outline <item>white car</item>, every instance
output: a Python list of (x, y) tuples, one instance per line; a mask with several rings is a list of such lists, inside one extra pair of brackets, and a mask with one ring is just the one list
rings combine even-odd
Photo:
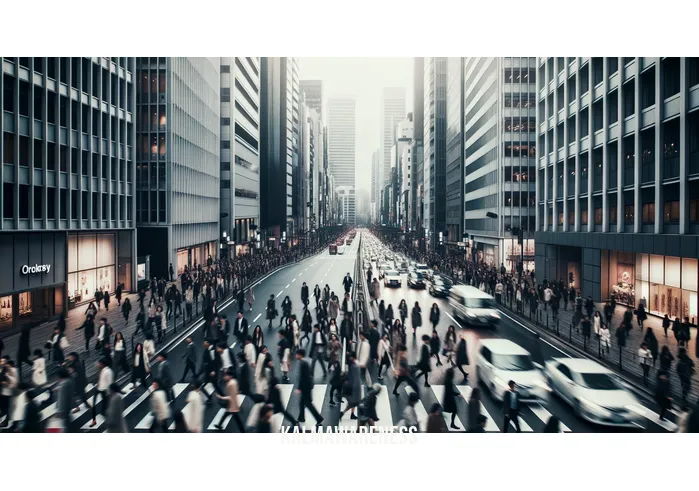
[(464, 285), (455, 285), (450, 289), (449, 296), (449, 304), (452, 309), (452, 314), (455, 319), (460, 320), (465, 323), (467, 327), (484, 327), (497, 328), (500, 322), (500, 317), (495, 300), (489, 295), (472, 286)]
[(388, 270), (384, 272), (384, 277), (383, 279), (385, 287), (401, 287), (402, 283), (401, 277), (398, 271), (392, 270)]
[(424, 275), (426, 275), (430, 269), (426, 264), (418, 263), (416, 263), (414, 267), (416, 270)]
[(487, 388), (495, 399), (502, 401), (507, 390), (509, 381), (514, 381), (522, 401), (528, 401), (547, 402), (550, 389), (539, 364), (533, 362), (530, 353), (523, 348), (508, 339), (481, 339), (477, 354), (476, 365), (476, 375), (479, 382)]
[(592, 423), (609, 426), (642, 427), (643, 415), (645, 411), (633, 394), (621, 384), (612, 371), (592, 360), (577, 358), (554, 358), (545, 363), (545, 373), (549, 384), (553, 392), (572, 406), (576, 415)]
[(393, 263), (383, 262), (378, 265), (378, 269), (381, 276), (383, 277), (384, 273), (387, 271), (391, 270), (391, 271), (395, 269)]

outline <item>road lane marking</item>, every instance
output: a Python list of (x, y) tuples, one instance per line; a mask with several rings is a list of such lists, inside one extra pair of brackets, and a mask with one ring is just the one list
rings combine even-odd
[(453, 317), (452, 316), (452, 315), (447, 312), (445, 312), (448, 317), (460, 328), (462, 328), (462, 327), (458, 321)]
[[(211, 422), (207, 429), (209, 431), (221, 431), (215, 426), (220, 423), (224, 431), (233, 419), (233, 417), (229, 414), (224, 422), (223, 417), (226, 412), (226, 408), (221, 408)], [(238, 394), (237, 398), (239, 407), (242, 407), (243, 402), (245, 399), (245, 395)], [(240, 411), (238, 414), (240, 415)], [(239, 427), (239, 431), (241, 430)]]
[[(144, 417), (134, 429), (139, 430), (145, 430), (150, 429), (153, 423), (154, 416), (151, 412)], [(174, 400), (170, 402), (174, 402), (189, 385), (190, 384), (184, 383), (177, 383), (173, 388), (174, 396)], [(169, 406), (172, 407), (172, 403), (168, 403)], [(172, 418), (172, 410), (170, 416)]]
[[(552, 416), (550, 412), (540, 404), (533, 404), (528, 406), (532, 411), (542, 422), (547, 423)], [(559, 424), (562, 432), (567, 433), (572, 431), (568, 428), (563, 422), (561, 422), (559, 417)]]
[[(420, 399), (420, 404), (416, 404), (414, 408), (415, 408), (416, 413), (418, 420), (420, 432), (425, 432), (427, 427), (427, 423), (428, 415), (426, 408), (424, 406), (424, 402)], [(409, 395), (415, 391), (408, 385), (406, 387), (406, 391), (408, 395)]]
[(572, 358), (572, 356), (544, 339), (533, 330), (529, 328), (523, 324), (507, 314), (501, 309), (499, 309), (502, 315), (503, 315), (523, 328), (533, 334), (537, 335), (540, 341), (541, 341), (548, 345), (555, 350), (560, 353), (567, 357)]
[[(480, 403), (480, 413), (486, 417), (487, 419), (485, 428), (486, 432), (500, 432), (499, 428), (485, 407), (481, 401)], [(468, 405), (469, 400), (472, 390), (472, 386), (464, 386), (460, 385), (456, 387), (462, 395), (462, 396)]]
[(253, 321), (254, 322), (255, 322), (260, 318), (261, 314), (262, 313), (258, 313), (258, 314)]
[(277, 297), (279, 297), (283, 292), (283, 290), (279, 292), (276, 296)]
[(288, 289), (290, 285), (291, 284), (287, 284), (285, 288)]
[[(438, 402), (442, 405), (446, 388), (444, 385), (431, 385), (432, 390)], [(450, 432), (460, 431), (451, 427), (451, 417), (443, 413), (442, 415), (446, 425)], [(456, 420), (461, 423), (461, 431), (462, 431), (466, 430), (466, 426), (460, 418), (457, 412)], [(458, 396), (454, 396), (455, 398)]]
[[(283, 407), (287, 408), (288, 405), (293, 392), (294, 386), (293, 384), (280, 384), (279, 387), (280, 397)], [(273, 415), (271, 424), (273, 433), (279, 433), (285, 418), (282, 412)]]
[(293, 278), (292, 281), (292, 283), (296, 281), (296, 278)]

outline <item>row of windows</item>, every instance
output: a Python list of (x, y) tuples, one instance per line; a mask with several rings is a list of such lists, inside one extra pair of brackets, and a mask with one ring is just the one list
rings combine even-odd
[(496, 208), (498, 205), (498, 194), (493, 194), (479, 198), (465, 201), (465, 211), (477, 210), (481, 210), (487, 208)]
[(524, 157), (535, 158), (536, 154), (536, 146), (535, 142), (503, 142), (504, 157)]
[(258, 198), (258, 193), (253, 191), (248, 190), (239, 188), (235, 188), (235, 196), (237, 197), (253, 199), (257, 200)]
[(511, 132), (535, 132), (537, 127), (536, 122), (536, 118), (528, 117), (505, 117), (504, 120), (504, 131)]
[[(32, 165), (34, 169), (44, 169), (44, 157), (46, 162), (46, 169), (52, 171), (58, 170), (62, 172), (69, 172), (88, 176), (91, 166), (93, 177), (109, 178), (113, 180), (125, 180), (132, 183), (131, 161), (111, 157), (111, 164), (108, 156), (74, 148), (49, 142), (46, 143), (46, 151), (44, 155), (44, 140), (33, 139), (33, 147), (29, 137), (20, 136), (18, 142), (14, 133), (3, 132), (3, 163), (12, 165), (16, 163), (23, 167), (28, 167)], [(18, 153), (18, 160), (14, 159), (16, 149)], [(30, 154), (33, 148), (33, 156)], [(58, 147), (58, 154), (55, 152)]]
[[(53, 220), (59, 218), (63, 220), (68, 219), (70, 210), (70, 219), (89, 219), (89, 211), (92, 210), (92, 219), (117, 220), (117, 211), (121, 219), (132, 220), (132, 200), (129, 196), (76, 190), (59, 189), (52, 187), (34, 186), (33, 192), (30, 199), (31, 186), (27, 185), (16, 186), (12, 183), (3, 183), (3, 205), (2, 216), (6, 219), (13, 219), (16, 210), (20, 219), (30, 219), (30, 201), (33, 205), (32, 218)], [(70, 195), (70, 206), (67, 200)], [(17, 203), (18, 209), (14, 210)]]

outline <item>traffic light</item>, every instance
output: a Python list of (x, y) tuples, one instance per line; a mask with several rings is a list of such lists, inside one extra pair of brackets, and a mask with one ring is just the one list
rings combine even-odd
[(523, 245), (523, 229), (519, 227), (513, 227), (512, 229), (511, 227), (511, 232), (512, 236), (517, 236), (519, 245)]

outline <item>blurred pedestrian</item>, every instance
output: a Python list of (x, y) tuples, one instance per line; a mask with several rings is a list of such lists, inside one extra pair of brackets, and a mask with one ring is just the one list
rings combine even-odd
[(643, 380), (644, 386), (648, 386), (647, 380), (652, 362), (652, 355), (645, 342), (641, 344), (637, 354), (642, 370), (643, 374)]
[(109, 398), (108, 408), (106, 413), (105, 426), (107, 433), (127, 433), (127, 426), (123, 414), (124, 408), (121, 390), (117, 383), (111, 383), (109, 390), (110, 393)]

